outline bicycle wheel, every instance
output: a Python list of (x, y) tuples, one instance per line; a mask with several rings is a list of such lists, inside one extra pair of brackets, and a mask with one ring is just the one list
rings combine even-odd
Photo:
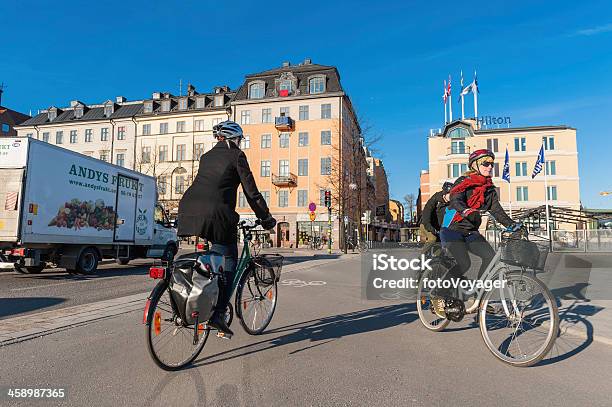
[(488, 349), (500, 360), (513, 366), (522, 367), (532, 366), (542, 360), (551, 349), (558, 334), (559, 326), (559, 318), (557, 305), (555, 299), (547, 287), (539, 280), (531, 275), (516, 273), (506, 275), (504, 288), (491, 290), (485, 293), (480, 305), (479, 318), (481, 335)]
[(199, 323), (199, 339), (197, 343), (193, 344), (194, 333), (193, 326), (183, 324), (178, 313), (175, 309), (166, 282), (164, 288), (155, 291), (150, 300), (146, 329), (148, 351), (155, 362), (160, 368), (170, 371), (178, 370), (192, 362), (199, 354), (205, 345), (209, 335), (210, 329), (203, 323)]
[(277, 302), (277, 282), (275, 278), (270, 281), (263, 281), (258, 274), (262, 272), (270, 272), (265, 268), (259, 267), (251, 264), (241, 279), (236, 297), (236, 310), (241, 324), (245, 331), (251, 335), (258, 335), (262, 333), (269, 324), (273, 316)]
[(443, 318), (439, 316), (434, 312), (434, 308), (432, 300), (433, 297), (432, 292), (433, 290), (425, 284), (425, 279), (434, 280), (443, 275), (445, 270), (441, 270), (442, 264), (438, 262), (432, 262), (431, 266), (432, 270), (424, 270), (419, 279), (417, 294), (417, 309), (420, 321), (422, 322), (423, 326), (429, 330), (439, 332), (446, 328), (450, 322), (447, 318)]

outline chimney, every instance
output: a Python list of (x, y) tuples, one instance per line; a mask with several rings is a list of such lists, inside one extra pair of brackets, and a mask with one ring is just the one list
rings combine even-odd
[(304, 63), (304, 65), (311, 65), (312, 63), (311, 59), (309, 58), (305, 58)]
[(282, 64), (282, 67), (288, 67), (290, 66), (290, 62), (286, 61), (285, 60)]
[(116, 103), (124, 103), (128, 100), (123, 96), (117, 96), (116, 99)]
[(152, 97), (152, 99), (156, 100), (161, 99), (161, 92), (153, 92)]
[(194, 86), (192, 84), (188, 84), (187, 91), (188, 96), (194, 96), (196, 94), (196, 90)]
[(72, 107), (72, 108), (76, 106), (78, 104), (78, 100), (71, 100), (70, 103), (70, 107)]

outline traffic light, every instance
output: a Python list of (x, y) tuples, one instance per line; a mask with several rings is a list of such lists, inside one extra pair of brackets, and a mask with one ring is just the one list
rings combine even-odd
[(324, 201), (325, 207), (330, 208), (331, 208), (331, 191), (327, 190), (325, 192), (325, 196)]

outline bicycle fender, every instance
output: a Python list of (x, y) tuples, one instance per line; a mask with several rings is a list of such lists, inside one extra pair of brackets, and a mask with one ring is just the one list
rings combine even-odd
[(148, 296), (146, 306), (145, 312), (147, 313), (145, 321), (145, 325), (150, 325), (153, 317), (153, 309), (149, 308), (149, 306), (151, 299), (158, 295), (161, 295), (160, 291), (167, 289), (168, 283), (164, 280), (160, 280), (154, 288), (150, 295)]

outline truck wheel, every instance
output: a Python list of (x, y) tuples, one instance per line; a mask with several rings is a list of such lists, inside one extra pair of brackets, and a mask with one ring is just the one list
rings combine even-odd
[(171, 243), (168, 243), (162, 255), (161, 259), (168, 262), (173, 261), (173, 260), (175, 256), (178, 251), (175, 245)]
[(122, 265), (127, 265), (129, 263), (130, 259), (128, 258), (117, 258), (116, 261), (117, 264)]
[(76, 266), (76, 271), (80, 274), (90, 275), (95, 273), (97, 269), (98, 263), (98, 259), (97, 254), (95, 250), (91, 248), (87, 248), (82, 251)]
[(32, 274), (38, 274), (42, 272), (44, 270), (45, 266), (46, 265), (38, 265), (40, 266), (28, 267), (25, 268), (27, 273)]

